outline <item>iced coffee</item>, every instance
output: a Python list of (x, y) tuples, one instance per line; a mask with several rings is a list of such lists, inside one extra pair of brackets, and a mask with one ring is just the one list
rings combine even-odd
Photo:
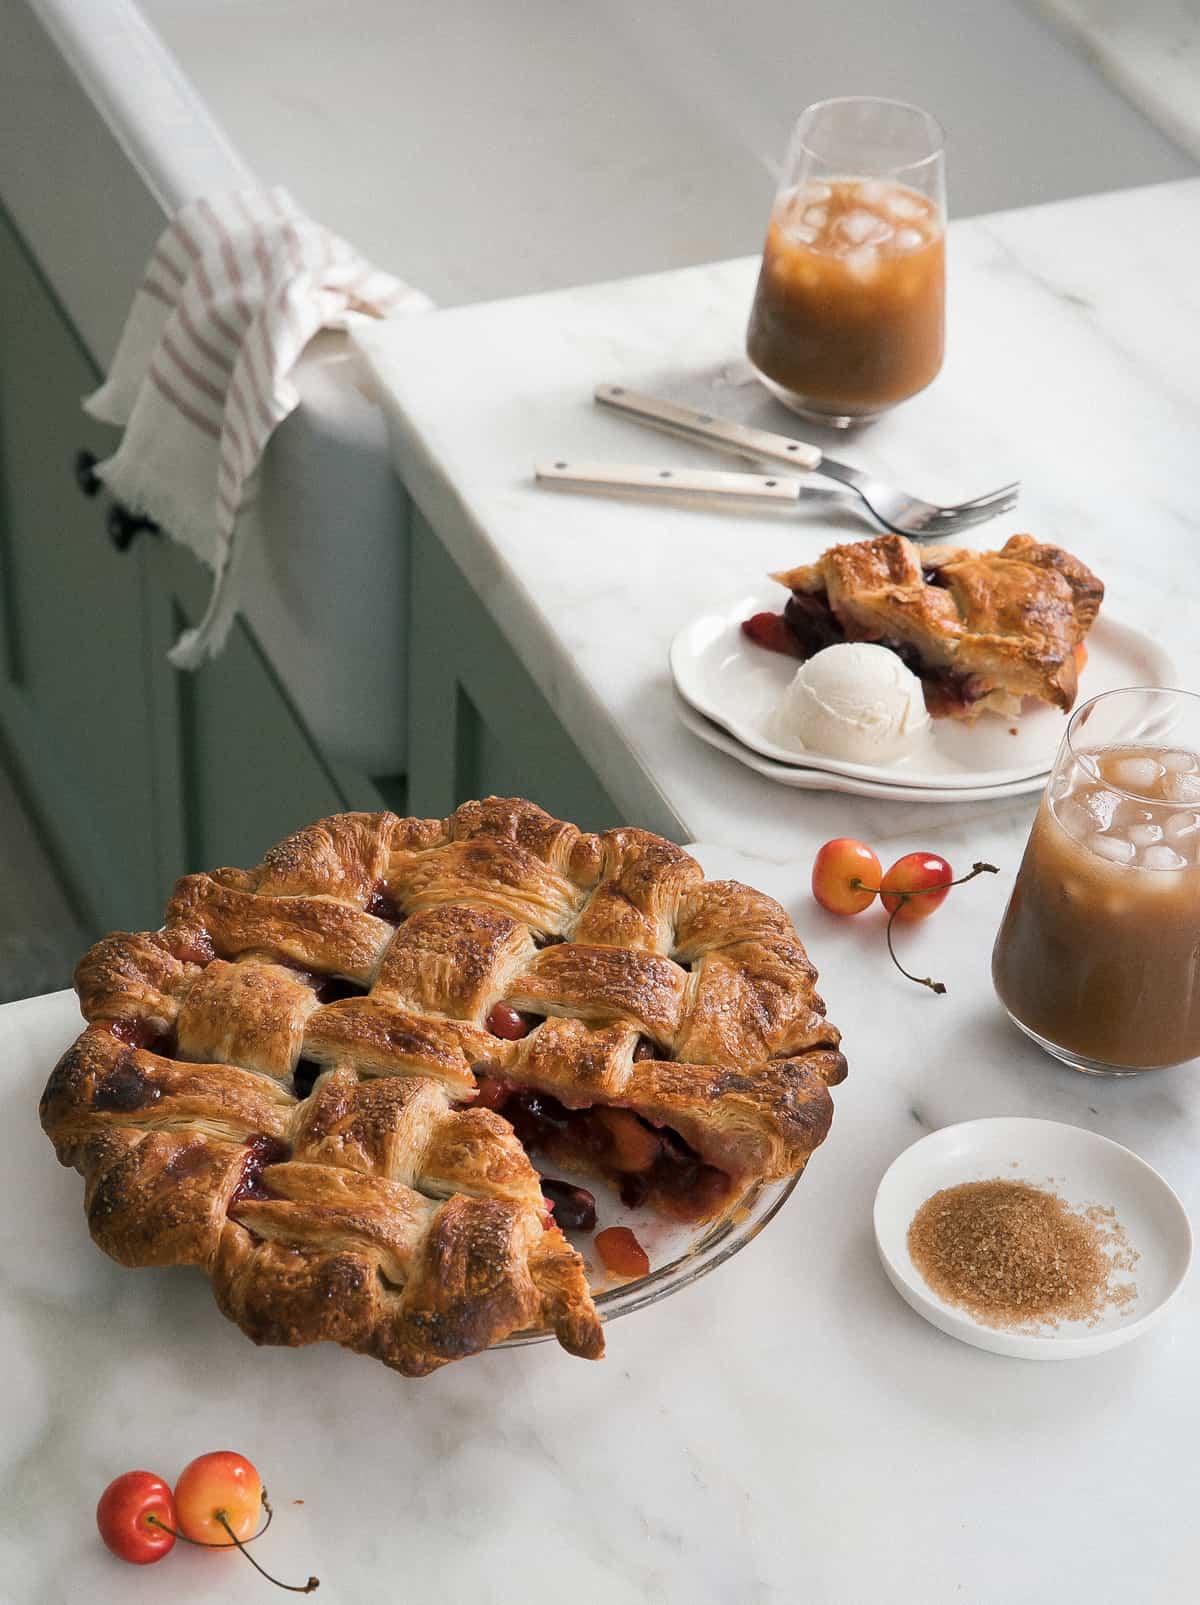
[(760, 375), (785, 400), (809, 413), (842, 420), (868, 417), (914, 395), (930, 383), (942, 366), (944, 343), (944, 220), (936, 200), (902, 183), (882, 178), (834, 178), (807, 181), (781, 193), (771, 214), (747, 337), (747, 354)]
[(1145, 743), (1088, 747), (1068, 741), (1043, 798), (994, 949), (993, 976), (998, 995), (1014, 1020), (1057, 1057), (1082, 1069), (1115, 1074), (1168, 1066), (1200, 1056), (1200, 753), (1193, 746)]

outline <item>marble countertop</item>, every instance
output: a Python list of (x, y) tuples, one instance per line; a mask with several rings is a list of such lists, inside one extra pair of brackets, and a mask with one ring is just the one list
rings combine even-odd
[(218, 1314), (200, 1273), (119, 1269), (88, 1242), (79, 1177), (57, 1166), (36, 1121), (36, 1099), (52, 1064), (80, 1024), (69, 993), (0, 1007), (0, 1158), (10, 1203), (0, 1216), (0, 1578), (0, 1597), (19, 1605), (128, 1605), (277, 1597), (234, 1558), (175, 1551), (160, 1568), (130, 1569), (105, 1555), (91, 1525), (95, 1498), (113, 1474), (140, 1465), (173, 1476), (196, 1452), (235, 1446), (261, 1467), (278, 1515), (259, 1557), (286, 1578), (318, 1574), (330, 1605), (373, 1605), (427, 1598), (487, 1605), (880, 1605), (1061, 1605), (1061, 1601), (1191, 1605), (1200, 1552), (1194, 1516), (1195, 1446), (1200, 1428), (1200, 1284), (1193, 1275), (1165, 1321), (1128, 1347), (1062, 1366), (1000, 1358), (959, 1344), (920, 1320), (893, 1292), (875, 1258), (869, 1210), (878, 1180), (894, 1156), (928, 1130), (975, 1115), (1030, 1114), (1077, 1123), (1127, 1143), (1162, 1170), (1200, 1219), (1200, 1091), (1188, 1070), (1102, 1084), (1052, 1065), (1004, 1022), (987, 984), (989, 946), (1010, 882), (1021, 830), (996, 823), (951, 829), (940, 838), (952, 859), (991, 853), (1007, 872), (962, 889), (925, 925), (904, 934), (907, 957), (949, 984), (941, 1000), (905, 982), (889, 967), (878, 918), (839, 921), (811, 903), (805, 865), (773, 866), (709, 845), (695, 849), (708, 874), (748, 879), (782, 899), (815, 956), (831, 1016), (844, 1028), (851, 1076), (836, 1092), (834, 1129), (780, 1217), (738, 1256), (701, 1282), (608, 1328), (609, 1358), (592, 1366), (545, 1345), (482, 1356), (415, 1383), (331, 1346), (291, 1352), (253, 1347)]
[[(813, 559), (830, 542), (868, 535), (869, 526), (844, 511), (722, 512), (576, 496), (536, 486), (533, 463), (553, 456), (736, 467), (592, 406), (594, 384), (611, 380), (796, 434), (797, 422), (755, 384), (738, 383), (741, 343), (757, 263), (745, 260), (444, 312), (401, 326), (374, 326), (361, 336), (391, 427), (394, 461), (407, 487), (626, 816), (661, 830), (781, 859), (806, 857), (820, 840), (849, 831), (877, 840), (923, 824), (927, 837), (964, 818), (1029, 817), (1030, 802), (941, 807), (787, 791), (708, 748), (679, 724), (667, 664), (668, 643), (683, 623), (753, 586), (765, 572)], [(948, 366), (928, 391), (863, 432), (838, 438), (816, 434), (834, 452), (935, 499), (974, 494), (1018, 476), (1025, 487), (1016, 513), (972, 533), (975, 544), (994, 544), (1026, 528), (1081, 555), (1107, 582), (1107, 612), (1152, 631), (1174, 654), (1181, 686), (1200, 687), (1200, 458), (1194, 448), (1200, 374), (1191, 333), (1199, 324), (1200, 182), (1194, 179), (958, 222), (950, 227)]]

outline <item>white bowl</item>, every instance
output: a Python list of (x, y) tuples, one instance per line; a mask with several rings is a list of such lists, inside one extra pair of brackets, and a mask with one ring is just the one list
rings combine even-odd
[[(1113, 1348), (1143, 1334), (1163, 1313), (1188, 1274), (1193, 1238), (1185, 1208), (1165, 1180), (1131, 1150), (1077, 1126), (1029, 1118), (988, 1118), (953, 1125), (930, 1134), (905, 1150), (886, 1171), (877, 1191), (873, 1210), (876, 1245), (887, 1276), (908, 1305), (940, 1330), (971, 1345), (1003, 1355), (1046, 1360), (1071, 1359)], [(1030, 1332), (989, 1327), (935, 1294), (912, 1261), (907, 1244), (908, 1228), (921, 1203), (941, 1188), (1000, 1176), (1050, 1188), (1075, 1209), (1095, 1204), (1111, 1206), (1139, 1260), (1130, 1274), (1138, 1294), (1121, 1308), (1106, 1307), (1094, 1325), (1074, 1320)]]

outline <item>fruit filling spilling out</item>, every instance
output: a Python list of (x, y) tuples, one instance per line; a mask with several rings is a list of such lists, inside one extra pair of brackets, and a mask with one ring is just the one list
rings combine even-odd
[[(601, 1105), (570, 1109), (546, 1092), (511, 1085), (497, 1077), (480, 1075), (479, 1104), (499, 1111), (510, 1122), (523, 1147), (558, 1167), (599, 1175), (612, 1183), (628, 1208), (648, 1203), (664, 1213), (685, 1221), (705, 1219), (728, 1200), (733, 1185), (729, 1176), (704, 1160), (674, 1129), (653, 1125), (630, 1109)], [(556, 1218), (563, 1227), (570, 1224), (556, 1210)]]
[[(926, 663), (913, 643), (886, 636), (875, 636), (838, 618), (824, 593), (793, 592), (782, 614), (761, 612), (742, 622), (742, 631), (758, 645), (786, 656), (806, 660), (829, 646), (848, 641), (871, 641), (894, 652), (922, 683), (927, 707), (932, 718), (952, 716), (970, 708), (994, 689), (992, 682), (978, 674), (966, 675)], [(925, 570), (926, 583), (941, 585), (937, 570)]]

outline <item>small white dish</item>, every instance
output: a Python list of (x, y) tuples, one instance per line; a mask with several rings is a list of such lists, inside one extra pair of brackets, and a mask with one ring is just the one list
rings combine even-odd
[[(882, 1178), (874, 1203), (874, 1231), (881, 1262), (894, 1287), (911, 1307), (940, 1330), (968, 1344), (1006, 1356), (1046, 1360), (1072, 1359), (1108, 1350), (1141, 1335), (1160, 1318), (1186, 1278), (1192, 1251), (1192, 1233), (1184, 1206), (1162, 1176), (1129, 1149), (1085, 1129), (1058, 1122), (1028, 1118), (987, 1118), (950, 1126), (926, 1136), (901, 1153)], [(942, 1188), (997, 1177), (1020, 1180), (1052, 1190), (1075, 1209), (1097, 1204), (1113, 1208), (1130, 1246), (1140, 1256), (1133, 1271), (1116, 1275), (1135, 1284), (1137, 1295), (1121, 1308), (1106, 1307), (1093, 1326), (1079, 1320), (1028, 1332), (988, 1327), (934, 1293), (912, 1261), (907, 1244), (908, 1229), (922, 1202)]]
[[(770, 716), (798, 666), (797, 661), (758, 646), (742, 635), (741, 623), (757, 611), (780, 611), (785, 595), (779, 586), (766, 582), (730, 603), (699, 616), (677, 633), (670, 647), (670, 664), (677, 690), (692, 707), (720, 725), (752, 752), (777, 764), (799, 764), (856, 779), (916, 787), (972, 789), (1047, 776), (1066, 728), (1066, 716), (1043, 704), (1031, 707), (1016, 721), (984, 713), (973, 725), (953, 719), (934, 720), (931, 736), (914, 751), (884, 765), (859, 764), (781, 747), (770, 734)], [(1081, 679), (1078, 702), (1121, 686), (1176, 684), (1175, 663), (1150, 636), (1103, 613), (1087, 637), (1089, 659)], [(1128, 731), (1130, 739), (1150, 733), (1149, 727)]]
[(1017, 797), (1042, 790), (1046, 778), (1043, 774), (1005, 785), (964, 788), (949, 786), (938, 788), (910, 786), (902, 783), (865, 780), (795, 763), (783, 764), (761, 757), (676, 695), (676, 710), (682, 724), (701, 740), (766, 778), (792, 789), (831, 791), (891, 801), (915, 801), (923, 803), (960, 803)]

